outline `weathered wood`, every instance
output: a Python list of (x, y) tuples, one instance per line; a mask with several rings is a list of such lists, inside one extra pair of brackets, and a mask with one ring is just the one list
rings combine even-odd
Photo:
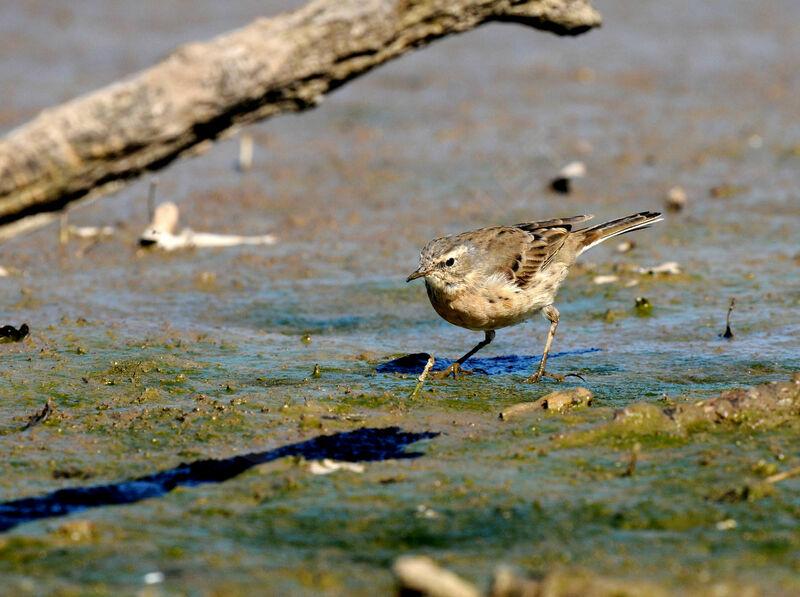
[(593, 395), (591, 391), (582, 387), (577, 387), (552, 392), (532, 402), (524, 402), (515, 404), (500, 412), (499, 417), (502, 420), (508, 420), (514, 417), (538, 411), (547, 410), (558, 413), (570, 408), (590, 406), (593, 399)]
[(0, 143), (0, 225), (28, 215), (61, 209), (71, 201), (115, 190), (145, 172), (159, 169), (186, 153), (195, 152), (234, 127), (283, 112), (308, 109), (320, 103), (324, 94), (378, 65), (443, 36), (462, 32), (489, 21), (515, 22), (564, 35), (576, 35), (600, 24), (602, 19), (586, 0), (315, 0), (295, 12), (257, 20), (247, 26), (206, 42), (185, 45), (157, 64), (125, 80), (40, 113), (35, 119), (9, 133)]
[(400, 595), (419, 595), (431, 597), (479, 597), (480, 593), (475, 587), (452, 572), (440, 567), (431, 559), (425, 556), (404, 555), (397, 558), (394, 563), (392, 569), (397, 579), (400, 590)]

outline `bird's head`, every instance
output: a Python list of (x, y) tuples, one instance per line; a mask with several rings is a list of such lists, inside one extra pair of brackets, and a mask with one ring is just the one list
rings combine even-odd
[(429, 284), (439, 287), (454, 285), (463, 283), (468, 273), (471, 269), (472, 253), (470, 244), (455, 236), (449, 236), (432, 240), (426, 244), (421, 253), (418, 267), (407, 279), (407, 283), (423, 276)]

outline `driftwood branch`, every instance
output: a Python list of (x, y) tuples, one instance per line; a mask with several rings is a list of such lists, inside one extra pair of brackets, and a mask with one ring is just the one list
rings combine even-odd
[(61, 209), (73, 200), (106, 193), (147, 172), (163, 167), (184, 154), (200, 151), (205, 145), (236, 126), (284, 112), (308, 109), (320, 103), (324, 94), (378, 65), (431, 41), (493, 21), (515, 22), (563, 35), (576, 35), (600, 24), (601, 18), (586, 0), (315, 0), (300, 10), (261, 20), (207, 42), (185, 45), (157, 64), (125, 80), (42, 112), (33, 120), (9, 133), (0, 143), (0, 225), (28, 215)]

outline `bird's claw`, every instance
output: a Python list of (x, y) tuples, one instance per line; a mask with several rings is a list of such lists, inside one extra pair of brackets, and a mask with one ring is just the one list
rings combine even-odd
[(563, 381), (565, 377), (576, 377), (583, 381), (585, 384), (586, 380), (579, 374), (575, 373), (570, 373), (568, 374), (563, 375), (565, 376), (561, 376), (561, 381)]
[(537, 383), (541, 381), (542, 377), (546, 376), (545, 372), (541, 372), (537, 371), (537, 372), (533, 374), (528, 378), (525, 381), (525, 383)]
[(538, 371), (531, 376), (524, 382), (529, 383), (538, 383), (544, 377), (552, 379), (558, 382), (563, 382), (566, 377), (577, 377), (585, 382), (585, 379), (580, 375), (576, 373), (572, 373), (561, 375), (548, 373), (543, 371)]
[(467, 376), (473, 374), (472, 370), (463, 369), (457, 361), (444, 370), (433, 373), (429, 377), (439, 380), (445, 379), (452, 374), (453, 378), (457, 379), (459, 375)]

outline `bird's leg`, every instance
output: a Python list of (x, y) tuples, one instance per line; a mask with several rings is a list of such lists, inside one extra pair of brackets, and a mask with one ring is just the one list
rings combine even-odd
[(458, 375), (458, 374), (469, 375), (473, 374), (471, 370), (466, 370), (461, 368), (461, 365), (477, 352), (489, 344), (495, 338), (495, 331), (493, 330), (486, 331), (484, 340), (478, 343), (477, 345), (446, 369), (431, 375), (432, 378), (437, 379), (444, 379), (452, 374), (455, 379)]
[(549, 320), (551, 323), (546, 342), (545, 348), (537, 371), (526, 380), (527, 383), (535, 383), (540, 381), (542, 377), (548, 377), (562, 382), (566, 376), (550, 374), (545, 372), (545, 365), (556, 330), (559, 320), (559, 312), (553, 305), (549, 305), (543, 308), (542, 312), (545, 318)]

